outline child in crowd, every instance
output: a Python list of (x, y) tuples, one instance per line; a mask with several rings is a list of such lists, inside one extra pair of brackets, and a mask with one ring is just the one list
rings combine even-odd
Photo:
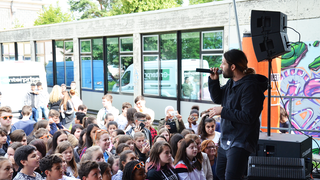
[(217, 146), (221, 135), (222, 134), (216, 131), (215, 130), (216, 122), (215, 117), (210, 118), (209, 115), (206, 115), (205, 117), (204, 115), (200, 122), (199, 127), (199, 131), (198, 135), (200, 136), (202, 141), (206, 140), (210, 140), (214, 141), (214, 142)]
[(127, 163), (123, 171), (123, 179), (128, 180), (144, 180), (146, 179), (146, 175), (144, 163), (142, 162), (136, 161), (132, 161)]
[(128, 108), (127, 111), (127, 117), (126, 115), (127, 119), (127, 123), (128, 121), (127, 125), (124, 130), (126, 132), (130, 130), (134, 127), (135, 127), (134, 114), (138, 111), (134, 108)]
[(160, 135), (157, 135), (155, 138), (153, 143), (154, 143), (158, 142), (163, 141), (167, 142), (167, 140), (164, 136)]
[(115, 137), (119, 135), (125, 135), (125, 132), (123, 130), (119, 129), (118, 129), (114, 131), (110, 134), (111, 136), (111, 141), (115, 146)]
[(170, 142), (170, 131), (166, 128), (162, 128), (160, 129), (158, 134), (165, 137), (167, 142)]
[(78, 108), (78, 112), (82, 112), (86, 114), (87, 114), (87, 108), (88, 110), (87, 106), (83, 105), (79, 105)]
[(119, 168), (119, 156), (112, 156), (108, 159), (108, 163), (109, 163), (111, 167), (111, 171), (112, 175), (114, 175), (118, 172)]
[(145, 124), (146, 128), (150, 131), (152, 138), (152, 143), (154, 139), (157, 135), (157, 131), (152, 127), (153, 122), (150, 115), (148, 114), (146, 114), (146, 120), (147, 120)]
[(122, 180), (123, 172), (125, 166), (128, 162), (137, 160), (136, 156), (134, 152), (130, 150), (126, 150), (128, 151), (124, 151), (120, 154), (119, 165), (120, 163), (119, 168), (119, 169), (115, 175), (113, 177), (112, 175), (112, 180)]
[(108, 132), (102, 129), (100, 129), (96, 131), (94, 142), (94, 145), (96, 145), (100, 147), (103, 153), (104, 159), (106, 163), (108, 159), (108, 158), (113, 155), (108, 151), (108, 147), (109, 148), (111, 142), (110, 141), (110, 137)]
[(38, 129), (34, 134), (34, 137), (37, 139), (42, 139), (44, 141), (45, 145), (47, 145), (48, 139), (52, 137), (52, 136), (47, 129), (42, 128)]
[(118, 145), (116, 149), (116, 155), (118, 155), (119, 156), (122, 152), (126, 150), (130, 150), (130, 149), (129, 145), (125, 144), (126, 143), (122, 143)]
[(38, 173), (33, 170), (39, 167), (39, 164), (40, 158), (37, 154), (36, 148), (34, 146), (26, 145), (18, 148), (15, 153), (14, 156), (15, 163), (18, 164), (21, 169), (17, 174), (13, 180), (20, 180), (24, 179), (31, 180), (42, 180), (42, 176)]
[(197, 121), (199, 118), (199, 110), (197, 109), (192, 109), (190, 112), (190, 116), (188, 118), (188, 123), (185, 123), (185, 127), (188, 128), (193, 129), (193, 130), (195, 133), (196, 135), (198, 131), (198, 126)]
[(14, 156), (16, 149), (22, 146), (24, 146), (19, 142), (13, 142), (15, 143), (11, 143), (8, 148), (7, 152), (7, 156), (11, 163), (12, 163), (13, 167), (13, 174), (12, 178), (14, 178), (18, 172), (19, 168), (18, 164), (16, 164), (14, 160)]
[(15, 142), (21, 142), (23, 145), (27, 145), (27, 137), (24, 131), (20, 129), (18, 129), (14, 131), (10, 134), (10, 138), (12, 143)]
[(80, 164), (79, 173), (79, 178), (82, 180), (102, 180), (101, 173), (98, 163), (94, 161), (85, 161)]
[(86, 136), (85, 141), (85, 146), (82, 150), (81, 154), (80, 155), (80, 159), (84, 153), (85, 153), (86, 149), (92, 146), (93, 144), (94, 137), (96, 132), (99, 128), (100, 127), (96, 124), (90, 124), (87, 129), (87, 132), (85, 138)]
[(107, 130), (107, 125), (110, 123), (108, 122), (113, 122), (114, 120), (114, 115), (112, 113), (108, 113), (105, 115), (104, 122), (104, 126), (100, 128)]
[(49, 112), (48, 118), (49, 120), (50, 130), (51, 128), (50, 134), (52, 135), (59, 129), (65, 129), (62, 125), (60, 121), (60, 114), (57, 110), (51, 109)]
[(139, 157), (139, 161), (146, 162), (147, 156), (147, 154), (150, 150), (150, 146), (149, 142), (145, 139), (145, 135), (141, 132), (136, 132), (134, 135), (135, 148), (135, 152), (138, 157)]
[(112, 105), (113, 98), (112, 95), (108, 94), (107, 94), (102, 97), (102, 102), (103, 108), (99, 110), (99, 111), (97, 115), (97, 121), (98, 125), (102, 128), (104, 125), (105, 115), (109, 113), (113, 114), (113, 115), (116, 119), (119, 114), (119, 110), (117, 109), (113, 106)]
[(180, 180), (190, 179), (195, 180), (199, 180), (206, 179), (206, 178), (202, 169), (202, 157), (198, 157), (198, 149), (197, 145), (194, 140), (190, 139), (184, 139), (181, 144), (181, 147), (179, 148), (174, 160), (174, 164), (175, 166), (176, 172)]
[(51, 155), (45, 157), (40, 160), (40, 169), (46, 176), (46, 180), (55, 180), (62, 179), (63, 175), (62, 162), (62, 160), (59, 156), (55, 155)]
[(82, 125), (78, 124), (77, 124), (73, 126), (71, 130), (71, 134), (72, 134), (79, 140), (80, 135), (83, 129), (84, 129)]
[(135, 132), (139, 132), (139, 131), (143, 133), (144, 133), (144, 134), (150, 145), (151, 146), (152, 139), (150, 131), (145, 127), (146, 119), (146, 115), (140, 112), (136, 112), (134, 115), (135, 127), (133, 127), (128, 131), (125, 133), (132, 136), (133, 137), (135, 133)]
[(36, 122), (32, 120), (30, 120), (30, 116), (32, 115), (32, 110), (31, 106), (23, 106), (21, 114), (22, 114), (23, 118), (19, 121), (13, 124), (12, 129), (11, 127), (11, 132), (12, 132), (17, 129), (23, 129), (27, 136), (33, 131), (33, 127)]
[(98, 162), (101, 172), (102, 178), (102, 180), (111, 180), (111, 176), (112, 176), (111, 172), (111, 168), (109, 164), (105, 162)]
[(158, 180), (170, 179), (171, 180), (179, 180), (176, 174), (175, 175), (175, 170), (172, 165), (172, 151), (171, 147), (167, 142), (163, 141), (162, 142), (158, 142), (154, 144), (151, 150), (150, 155), (150, 160), (147, 167), (148, 167), (147, 179)]
[(78, 171), (77, 166), (74, 155), (74, 151), (72, 145), (67, 141), (63, 141), (65, 142), (61, 142), (57, 147), (55, 153), (61, 153), (67, 163), (67, 164), (66, 175), (67, 173), (70, 177), (74, 177), (74, 178), (78, 177)]
[(117, 122), (119, 127), (117, 128), (124, 130), (127, 125), (128, 121), (127, 120), (127, 110), (128, 108), (132, 108), (132, 105), (128, 102), (124, 102), (122, 105), (122, 113), (117, 117), (115, 121)]
[(118, 144), (124, 143), (127, 144), (130, 148), (131, 151), (134, 151), (134, 147), (135, 147), (134, 141), (132, 137), (128, 135), (122, 135), (119, 137)]
[(176, 154), (179, 147), (180, 147), (181, 143), (184, 138), (185, 137), (180, 134), (174, 134), (170, 139), (170, 144), (172, 151), (172, 157), (174, 158)]
[(4, 157), (0, 157), (0, 179), (3, 180), (11, 180), (13, 175), (13, 170), (12, 165), (9, 159), (8, 159)]
[(83, 122), (84, 117), (86, 117), (86, 114), (82, 112), (76, 112), (75, 115), (75, 124), (77, 125), (81, 125), (81, 127), (84, 123)]
[[(2, 106), (4, 107), (0, 107), (0, 121), (1, 127), (5, 129), (7, 132), (11, 132), (11, 128), (12, 116), (13, 118), (12, 113), (12, 111), (10, 107), (8, 106)], [(10, 138), (8, 134), (7, 137), (7, 143), (3, 145), (2, 149), (6, 152), (8, 147), (10, 143)]]
[(5, 129), (1, 127), (0, 128), (0, 156), (4, 156), (6, 153), (6, 152), (3, 148), (3, 144), (4, 146), (7, 142), (7, 133), (6, 129)]
[(61, 130), (60, 130), (56, 132), (55, 132), (52, 139), (52, 146), (48, 151), (49, 156), (50, 154), (54, 154), (55, 151), (57, 147), (60, 143), (68, 140), (68, 135), (65, 131)]
[(100, 146), (90, 146), (92, 147), (88, 148), (81, 158), (80, 164), (81, 163), (88, 160), (99, 162), (105, 162), (102, 150), (101, 150)]
[(107, 125), (107, 130), (109, 134), (110, 134), (114, 133), (112, 132), (118, 129), (118, 125), (117, 122), (113, 121), (110, 121)]
[(82, 123), (83, 121), (83, 127), (86, 128), (91, 124), (97, 124), (97, 120), (96, 119), (94, 116), (90, 116), (88, 117), (84, 117)]

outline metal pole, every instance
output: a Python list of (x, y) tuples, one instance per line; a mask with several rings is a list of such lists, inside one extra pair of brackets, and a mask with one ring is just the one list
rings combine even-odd
[(270, 130), (271, 126), (271, 66), (272, 60), (270, 59), (267, 61), (269, 62), (268, 77), (269, 78), (268, 81), (269, 81), (268, 86), (268, 109), (267, 124), (267, 135), (270, 136), (271, 132), (271, 128)]
[(236, 25), (238, 34), (238, 38), (240, 50), (242, 50), (242, 46), (241, 42), (240, 33), (238, 19), (236, 5), (235, 0), (233, 0), (233, 2), (235, 14)]

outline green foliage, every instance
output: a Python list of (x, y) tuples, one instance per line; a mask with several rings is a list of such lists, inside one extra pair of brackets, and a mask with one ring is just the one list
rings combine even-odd
[(22, 23), (21, 25), (18, 19), (15, 19), (14, 22), (14, 28), (13, 26), (14, 29), (19, 28), (23, 28), (24, 26)]
[(71, 15), (67, 13), (63, 13), (61, 10), (61, 9), (57, 2), (56, 6), (58, 7), (55, 7), (51, 5), (48, 7), (44, 7), (44, 11), (41, 13), (39, 13), (39, 15), (38, 19), (35, 20), (34, 25), (35, 26), (49, 24), (59, 23), (63, 22), (67, 22), (72, 21)]
[(172, 33), (174, 34), (164, 34), (160, 36), (161, 41), (160, 42), (161, 59), (164, 60), (173, 60), (177, 59), (177, 37), (176, 33)]
[(216, 1), (223, 1), (221, 0), (189, 0), (189, 5), (199, 4), (211, 2)]
[(98, 5), (98, 4), (90, 0), (68, 0), (68, 4), (71, 6), (70, 10), (74, 12), (78, 12), (82, 13), (80, 19), (87, 19), (103, 17), (107, 16), (106, 4), (104, 4), (104, 1), (100, 0), (98, 1), (100, 6), (99, 8)]
[(200, 59), (200, 32), (192, 32), (188, 33), (182, 33), (182, 40), (181, 38), (182, 44), (181, 42), (182, 48), (182, 59)]

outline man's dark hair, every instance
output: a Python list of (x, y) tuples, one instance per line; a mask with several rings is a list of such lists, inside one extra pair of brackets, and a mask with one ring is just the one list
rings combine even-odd
[(10, 138), (12, 142), (20, 142), (22, 141), (24, 136), (26, 136), (26, 132), (25, 134), (24, 130), (20, 129), (16, 129), (18, 130), (14, 130), (10, 135)]
[(31, 83), (31, 86), (37, 86), (33, 83)]
[(83, 179), (83, 177), (88, 177), (89, 174), (91, 170), (98, 168), (99, 168), (99, 166), (97, 162), (88, 160), (89, 161), (85, 161), (80, 164), (79, 173), (79, 179)]
[(136, 112), (134, 115), (134, 120), (137, 120), (141, 118), (146, 118), (146, 115), (140, 112)]
[(85, 113), (81, 112), (76, 112), (75, 115), (76, 115), (76, 119), (80, 121), (80, 124), (83, 124), (83, 118), (87, 115)]
[(21, 164), (21, 160), (27, 160), (28, 156), (36, 150), (36, 148), (35, 147), (30, 145), (25, 145), (27, 146), (22, 146), (16, 149), (14, 156), (15, 163), (21, 168), (25, 167)]
[(128, 102), (124, 102), (122, 105), (122, 110), (126, 108), (131, 108), (133, 106)]
[(53, 154), (53, 155), (46, 156), (44, 157), (40, 160), (40, 164), (39, 167), (42, 172), (45, 172), (47, 170), (51, 171), (54, 164), (58, 163), (62, 163), (62, 159), (58, 156)]
[(37, 82), (36, 85), (37, 86), (42, 86), (42, 83), (41, 82)]

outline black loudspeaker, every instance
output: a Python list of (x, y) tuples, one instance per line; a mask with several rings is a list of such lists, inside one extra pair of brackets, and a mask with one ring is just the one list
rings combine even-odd
[(252, 154), (252, 156), (267, 157), (273, 157), (296, 158), (303, 158), (305, 163), (305, 167), (304, 172), (305, 175), (309, 175), (312, 170), (312, 138), (304, 135), (294, 134), (271, 133), (271, 136), (267, 136), (267, 133), (261, 132), (259, 136), (258, 146), (256, 152), (256, 154)]
[(280, 12), (264, 11), (260, 11), (252, 10), (251, 17), (251, 32), (253, 45), (256, 56), (258, 61), (260, 61), (272, 59), (291, 51), (291, 48), (289, 44), (289, 39), (288, 39), (286, 27), (287, 23), (287, 16)]
[(276, 180), (304, 180), (306, 179), (305, 172), (305, 162), (303, 158), (295, 158), (273, 157), (263, 157), (251, 156), (249, 157), (248, 166), (248, 179), (251, 180), (271, 180), (269, 179)]
[(283, 33), (287, 33), (287, 29), (285, 28), (287, 25), (287, 15), (284, 14), (280, 12), (266, 11), (262, 11), (252, 10), (251, 17), (251, 31), (252, 37), (256, 36), (260, 36), (266, 33), (270, 34), (282, 32)]

